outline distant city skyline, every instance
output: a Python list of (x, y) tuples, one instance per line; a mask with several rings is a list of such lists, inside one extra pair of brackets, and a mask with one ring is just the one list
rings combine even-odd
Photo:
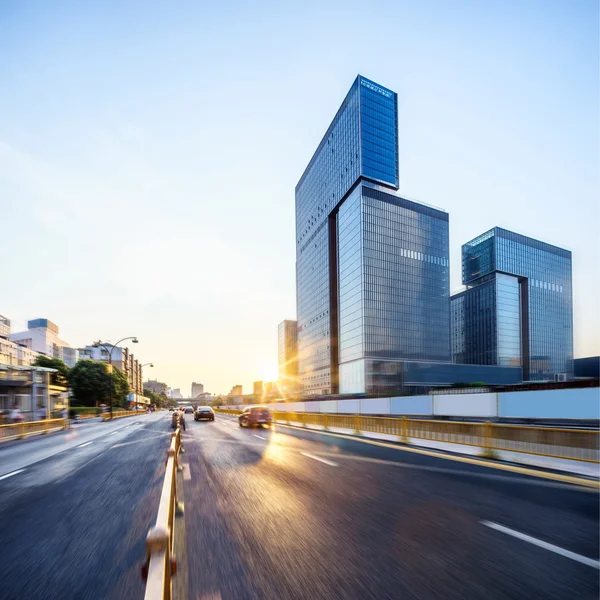
[[(291, 6), (185, 6), (176, 11), (133, 2), (124, 7), (112, 0), (101, 5), (11, 3), (0, 7), (0, 52), (9, 58), (0, 68), (0, 191), (4, 244), (7, 249), (0, 312), (12, 321), (14, 331), (26, 330), (26, 321), (44, 316), (60, 326), (60, 336), (76, 349), (98, 338), (115, 341), (125, 336), (139, 336), (136, 356), (156, 367), (143, 375), (186, 391), (199, 372), (208, 391), (224, 394), (240, 382), (248, 392), (256, 380), (272, 381), (277, 370), (277, 323), (296, 318), (294, 187), (357, 72), (398, 92), (400, 194), (447, 210), (450, 216), (450, 291), (461, 289), (461, 244), (496, 225), (572, 251), (573, 260), (574, 357), (600, 355), (598, 207), (598, 6), (596, 2), (554, 3), (425, 1), (420, 3), (388, 1), (365, 13), (363, 5), (345, 2), (343, 11), (309, 0), (300, 11)], [(347, 35), (359, 26), (378, 33), (378, 43)]]

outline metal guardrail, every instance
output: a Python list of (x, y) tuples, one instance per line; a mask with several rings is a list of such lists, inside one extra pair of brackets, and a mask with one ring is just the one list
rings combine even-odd
[[(121, 411), (113, 411), (112, 419), (116, 419), (126, 417), (133, 416), (137, 416), (147, 414), (143, 411), (128, 411), (125, 410)], [(107, 412), (102, 415), (104, 421), (110, 420), (111, 418), (110, 412)]]
[(31, 421), (10, 424), (0, 425), (0, 442), (5, 441), (25, 438), (32, 435), (66, 429), (69, 421), (65, 419), (45, 419), (47, 420)]
[(142, 568), (142, 575), (146, 582), (145, 600), (172, 600), (172, 577), (176, 574), (177, 566), (173, 551), (174, 545), (174, 525), (175, 517), (183, 514), (183, 504), (178, 502), (176, 477), (178, 468), (178, 456), (182, 449), (181, 438), (181, 428), (178, 426), (172, 436), (166, 466), (166, 471), (161, 494), (157, 518), (154, 526), (149, 532), (146, 539), (146, 547), (147, 555), (146, 562)]
[[(411, 440), (424, 440), (480, 447), (486, 451), (502, 451), (532, 454), (549, 457), (595, 463), (600, 463), (600, 431), (587, 429), (559, 428), (498, 424), (489, 422), (480, 423), (425, 420), (417, 420), (404, 417), (377, 417), (357, 415), (318, 413), (274, 412), (273, 417), (275, 421), (299, 424), (308, 427), (314, 427), (347, 429), (359, 434), (363, 432), (385, 434), (397, 437), (400, 442), (407, 443)], [(241, 412), (231, 409), (216, 409), (220, 412), (227, 414), (237, 414)]]

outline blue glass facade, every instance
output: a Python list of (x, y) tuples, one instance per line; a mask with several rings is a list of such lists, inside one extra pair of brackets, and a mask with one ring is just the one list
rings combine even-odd
[[(462, 263), (463, 283), (471, 288), (452, 299), (452, 333), (453, 357), (458, 362), (489, 364), (513, 364), (518, 349), (526, 380), (551, 379), (557, 374), (573, 375), (572, 269), (570, 251), (500, 228), (495, 228), (462, 246)], [(481, 332), (488, 327), (487, 314), (491, 314), (494, 333), (486, 338)], [(493, 288), (492, 300), (485, 291)], [(492, 362), (480, 362), (482, 357)], [(490, 288), (491, 279), (495, 284)]]
[[(356, 275), (349, 271), (349, 261), (357, 261), (362, 252), (360, 248), (350, 249), (348, 241), (338, 250), (338, 235), (344, 238), (350, 236), (352, 227), (356, 228), (356, 205), (352, 214), (349, 195), (360, 180), (367, 179), (393, 189), (398, 188), (398, 153), (397, 96), (394, 92), (358, 75), (296, 187), (296, 258), (299, 378), (305, 392), (316, 394), (330, 393), (337, 389), (337, 370), (339, 362), (339, 329), (347, 331), (352, 314), (348, 312), (348, 298), (338, 305), (338, 288), (344, 284), (344, 291), (357, 284)], [(338, 273), (338, 261), (343, 262), (343, 272)], [(344, 314), (342, 321), (338, 320), (341, 307)]]
[[(521, 380), (521, 369), (503, 358), (499, 367), (492, 359), (477, 367), (451, 363), (449, 272), (449, 221), (447, 212), (399, 197), (397, 94), (361, 76), (357, 77), (296, 187), (296, 242), (298, 374), (304, 395), (340, 393), (390, 393), (467, 381), (485, 381), (489, 383), (514, 383)], [(486, 255), (480, 246), (470, 258), (473, 279), (494, 272), (496, 246), (492, 235), (486, 237)], [(493, 309), (508, 323), (514, 315), (511, 283), (493, 281)], [(502, 339), (494, 329), (496, 355), (514, 353), (510, 329)]]
[(453, 362), (461, 364), (486, 365), (522, 366), (521, 341), (521, 320), (520, 283), (519, 278), (499, 273), (484, 276), (479, 284), (466, 291), (452, 296), (451, 303), (452, 356)]

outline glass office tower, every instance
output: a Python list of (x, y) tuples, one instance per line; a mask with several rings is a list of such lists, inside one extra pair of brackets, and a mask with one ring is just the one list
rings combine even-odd
[(398, 383), (401, 360), (450, 361), (450, 351), (448, 216), (445, 212), (399, 197), (397, 98), (395, 93), (359, 75), (355, 81), (296, 187), (297, 300), (298, 320), (298, 370), (304, 393), (316, 395), (343, 392), (365, 392), (386, 379)]
[(523, 368), (524, 379), (536, 380), (571, 377), (573, 373), (573, 337), (571, 252), (531, 238), (496, 227), (462, 246), (462, 282), (469, 288), (451, 298), (453, 360), (458, 363), (508, 365), (516, 364), (517, 356)]

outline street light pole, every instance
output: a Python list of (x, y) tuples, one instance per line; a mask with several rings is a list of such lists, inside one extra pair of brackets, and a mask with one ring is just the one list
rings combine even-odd
[(113, 382), (112, 359), (112, 353), (115, 347), (122, 342), (128, 340), (132, 340), (132, 343), (138, 343), (138, 338), (133, 336), (123, 338), (114, 344), (111, 344), (110, 352), (106, 345), (99, 340), (93, 344), (93, 347), (97, 347), (101, 346), (106, 350), (109, 356), (110, 394), (110, 418), (112, 421), (113, 415)]

